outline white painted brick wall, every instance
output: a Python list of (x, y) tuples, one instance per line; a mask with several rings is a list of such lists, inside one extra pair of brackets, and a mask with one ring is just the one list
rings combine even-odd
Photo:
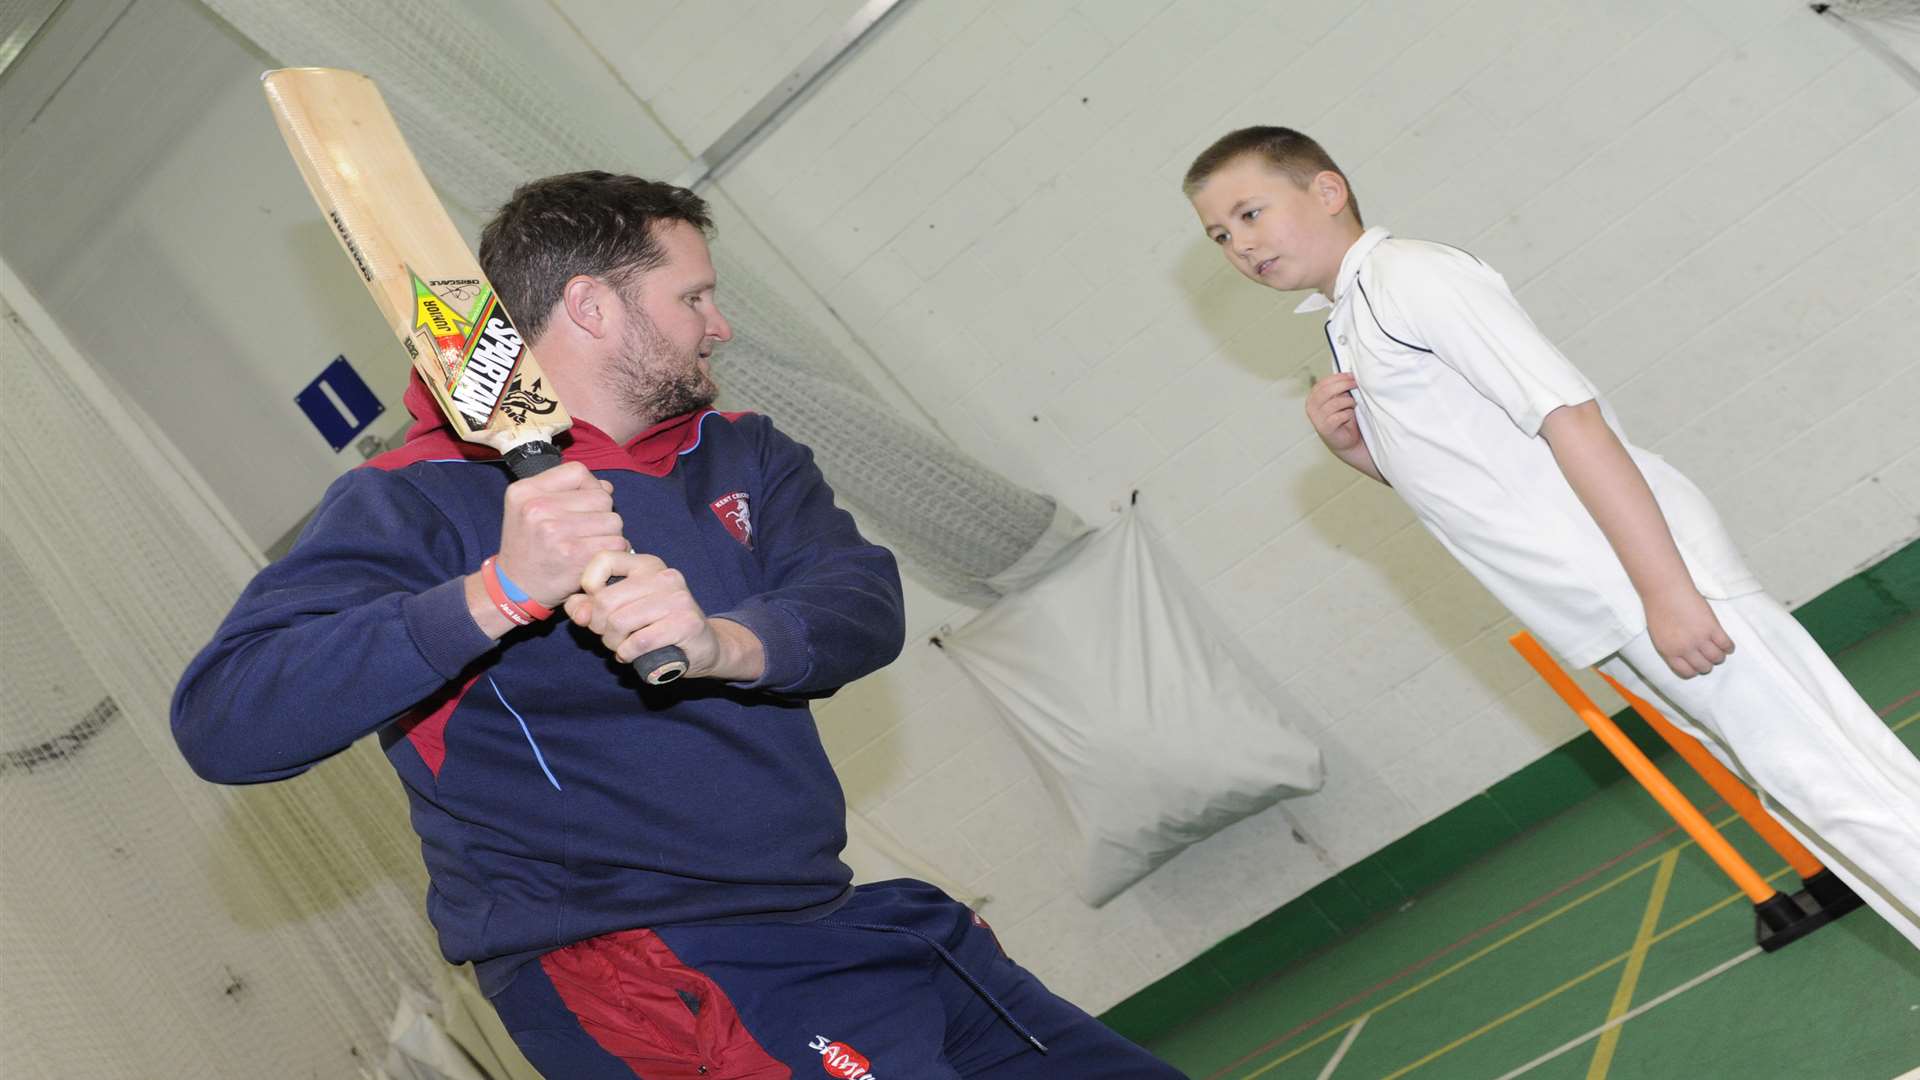
[[(1098, 912), (1072, 898), (1048, 796), (992, 708), (924, 639), (964, 612), (913, 589), (913, 637), (901, 662), (825, 704), (820, 722), (852, 803), (968, 889), (991, 896), (986, 912), (1020, 958), (1085, 1007), (1102, 1010), (1280, 904), (1566, 740), (1580, 727), (1504, 644), (1515, 624), (1419, 527), (1389, 490), (1361, 480), (1325, 455), (1299, 413), (1311, 376), (1328, 368), (1318, 323), (1231, 273), (1200, 235), (1177, 188), (1189, 156), (1232, 125), (1289, 122), (1319, 136), (1351, 174), (1370, 221), (1466, 246), (1501, 269), (1540, 322), (1610, 395), (1637, 442), (1666, 454), (1710, 493), (1774, 592), (1797, 603), (1920, 534), (1920, 365), (1910, 328), (1920, 319), (1920, 106), (1913, 89), (1793, 0), (1384, 0), (1331, 4), (1201, 0), (914, 0), (734, 169), (723, 187), (916, 401), (964, 449), (1098, 521), (1134, 487), (1180, 563), (1244, 645), (1311, 710), (1330, 763), (1328, 789), (1225, 831)], [(566, 1), (571, 13), (631, 27), (632, 47), (612, 61), (696, 149), (781, 69), (855, 5), (817, 0), (780, 16), (781, 35), (742, 35), (781, 4)]]

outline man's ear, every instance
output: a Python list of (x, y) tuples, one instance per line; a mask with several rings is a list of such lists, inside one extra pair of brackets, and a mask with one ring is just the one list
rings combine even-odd
[(581, 274), (569, 279), (563, 287), (559, 308), (569, 323), (594, 338), (603, 338), (613, 331), (611, 306), (619, 301), (608, 283), (590, 275)]

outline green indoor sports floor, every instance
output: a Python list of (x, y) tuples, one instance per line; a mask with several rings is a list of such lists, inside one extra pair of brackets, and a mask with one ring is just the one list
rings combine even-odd
[[(1890, 1080), (1920, 1067), (1920, 953), (1864, 907), (1774, 953), (1756, 949), (1752, 906), (1633, 780), (1623, 778), (1472, 865), (1418, 900), (1330, 947), (1270, 977), (1149, 1045), (1193, 1077), (1280, 1080), (1505, 1080), (1720, 1080), (1725, 1077)], [(1840, 667), (1910, 746), (1920, 750), (1920, 618), (1912, 618), (1835, 655)], [(1792, 892), (1798, 878), (1680, 759), (1668, 752), (1655, 760), (1763, 876)]]

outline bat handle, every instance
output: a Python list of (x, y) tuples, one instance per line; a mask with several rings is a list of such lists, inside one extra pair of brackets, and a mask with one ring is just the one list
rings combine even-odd
[[(635, 659), (631, 665), (647, 684), (658, 686), (676, 681), (686, 674), (691, 664), (682, 649), (676, 645), (669, 645), (650, 651)], [(607, 579), (608, 585), (622, 580), (618, 575)]]
[[(557, 466), (562, 459), (558, 449), (549, 440), (534, 440), (511, 448), (501, 456), (516, 480), (525, 479)], [(689, 668), (689, 662), (682, 648), (670, 645), (649, 652), (632, 662), (636, 671), (648, 685), (661, 685), (679, 680)]]
[(544, 472), (559, 465), (562, 459), (559, 449), (549, 440), (537, 439), (513, 447), (501, 454), (515, 480), (523, 480)]
[(686, 674), (690, 663), (684, 651), (677, 646), (669, 645), (646, 653), (633, 662), (633, 667), (646, 683), (657, 686), (676, 681)]

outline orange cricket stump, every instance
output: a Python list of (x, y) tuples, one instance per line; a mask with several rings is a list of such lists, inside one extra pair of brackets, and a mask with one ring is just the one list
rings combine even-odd
[(1685, 796), (1526, 631), (1512, 635), (1508, 641), (1566, 703), (1625, 768), (1752, 902), (1756, 916), (1756, 941), (1765, 951), (1774, 951), (1839, 917), (1802, 893), (1788, 897), (1767, 883)]
[(1864, 901), (1844, 882), (1829, 870), (1765, 808), (1753, 791), (1694, 738), (1679, 730), (1652, 704), (1633, 693), (1605, 672), (1597, 672), (1727, 803), (1737, 811), (1763, 840), (1785, 859), (1802, 880), (1804, 893), (1835, 918), (1864, 905)]

